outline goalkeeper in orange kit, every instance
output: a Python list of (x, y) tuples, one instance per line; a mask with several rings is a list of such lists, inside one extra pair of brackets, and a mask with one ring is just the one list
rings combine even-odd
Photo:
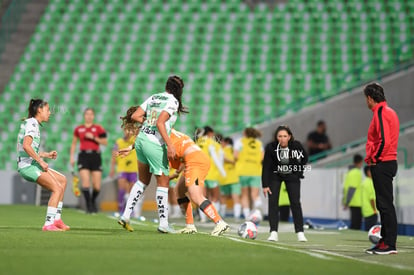
[[(186, 217), (186, 227), (180, 230), (181, 233), (193, 234), (197, 232), (194, 222), (191, 203), (189, 199), (199, 206), (199, 207), (216, 225), (211, 234), (211, 235), (216, 236), (222, 235), (230, 229), (229, 225), (225, 222), (223, 220), (212, 203), (203, 195), (203, 191), (204, 181), (208, 173), (210, 166), (210, 161), (209, 159), (194, 142), (190, 137), (173, 129), (171, 130), (170, 138), (176, 150), (176, 157), (174, 160), (170, 160), (170, 166), (175, 169), (180, 170), (180, 167), (184, 166), (184, 171), (176, 186), (176, 190), (178, 202)], [(185, 196), (186, 192), (188, 192), (189, 197)]]

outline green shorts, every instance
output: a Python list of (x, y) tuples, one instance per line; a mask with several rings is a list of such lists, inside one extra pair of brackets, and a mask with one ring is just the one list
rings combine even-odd
[(169, 188), (175, 188), (176, 184), (177, 186), (177, 181), (175, 180), (173, 181), (169, 181)]
[(40, 165), (36, 162), (36, 163), (24, 168), (18, 170), (18, 173), (26, 180), (32, 182), (37, 182), (37, 180), (43, 171), (43, 170)]
[(235, 183), (233, 184), (221, 185), (220, 187), (220, 191), (222, 195), (234, 195), (232, 194), (240, 195), (241, 193), (241, 187), (240, 183)]
[(219, 183), (218, 185), (218, 181), (214, 180), (205, 180), (205, 187), (211, 189), (218, 187)]
[(239, 179), (240, 183), (242, 188), (247, 187), (251, 187), (260, 188), (261, 186), (261, 177), (259, 176), (240, 176)]
[(135, 147), (138, 160), (142, 163), (149, 165), (150, 173), (153, 173), (155, 175), (159, 175), (163, 174), (169, 176), (169, 164), (167, 154), (167, 148), (165, 144), (161, 146), (152, 142), (143, 140), (138, 137), (135, 143)]

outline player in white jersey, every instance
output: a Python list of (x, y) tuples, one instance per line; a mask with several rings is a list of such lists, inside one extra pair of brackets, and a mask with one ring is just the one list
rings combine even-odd
[[(158, 231), (162, 233), (174, 233), (168, 222), (168, 207), (169, 167), (168, 159), (174, 159), (176, 154), (174, 147), (169, 137), (171, 130), (177, 119), (177, 115), (182, 112), (186, 112), (181, 102), (182, 91), (184, 86), (183, 80), (177, 76), (170, 76), (166, 82), (165, 92), (156, 94), (150, 97), (138, 107), (133, 107), (127, 112), (127, 116), (123, 117), (123, 128), (128, 127), (137, 123), (141, 123), (142, 127), (135, 142), (134, 147), (136, 150), (138, 161), (139, 179), (132, 188), (123, 214), (117, 222), (129, 231), (133, 231), (129, 223), (131, 213), (147, 186), (149, 185), (152, 174), (154, 174), (157, 181), (156, 200), (158, 208), (159, 224)], [(127, 154), (132, 150), (132, 146), (124, 150), (120, 150), (120, 153)]]
[(47, 122), (51, 114), (48, 103), (40, 99), (31, 99), (28, 111), (28, 119), (25, 119), (21, 124), (17, 140), (17, 166), (19, 174), (28, 181), (35, 182), (41, 186), (52, 192), (49, 200), (48, 205), (45, 223), (42, 229), (44, 231), (65, 231), (71, 229), (62, 221), (61, 216), (63, 204), (63, 197), (67, 182), (65, 176), (58, 172), (48, 167), (48, 164), (41, 158), (57, 159), (57, 151), (45, 152), (39, 152), (40, 142), (40, 131), (39, 126), (43, 122)]

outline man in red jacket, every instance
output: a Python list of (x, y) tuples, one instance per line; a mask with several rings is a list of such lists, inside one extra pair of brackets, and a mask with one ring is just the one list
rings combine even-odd
[(396, 112), (387, 105), (383, 89), (378, 83), (368, 84), (364, 89), (368, 108), (373, 111), (373, 117), (370, 125), (368, 131), (366, 147), (366, 156), (365, 161), (370, 167), (376, 195), (376, 206), (380, 213), (381, 221), (381, 234), (382, 238), (379, 243), (370, 249), (365, 250), (367, 253), (384, 255), (391, 254), (397, 254), (396, 244), (397, 236), (397, 220), (395, 208), (393, 202), (393, 178), (396, 174), (397, 170), (397, 151), (399, 132), (399, 120)]

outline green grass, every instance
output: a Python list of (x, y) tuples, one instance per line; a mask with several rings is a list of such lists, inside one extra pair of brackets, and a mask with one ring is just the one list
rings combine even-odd
[[(399, 255), (367, 255), (362, 251), (370, 246), (365, 232), (347, 230), (343, 231), (306, 231), (308, 243), (298, 243), (290, 224), (282, 224), (279, 235), (280, 243), (266, 242), (268, 225), (265, 221), (259, 226), (260, 232), (257, 240), (245, 240), (237, 237), (235, 223), (230, 233), (220, 237), (213, 237), (206, 234), (212, 230), (213, 224), (198, 226), (199, 234), (191, 235), (173, 235), (161, 234), (156, 231), (156, 224), (148, 222), (134, 224), (135, 231), (131, 233), (124, 230), (115, 221), (104, 214), (91, 216), (72, 209), (64, 209), (64, 220), (72, 229), (67, 232), (41, 232), (46, 207), (14, 205), (12, 206), (0, 206), (0, 274), (196, 274), (355, 274), (413, 274), (414, 270), (414, 241), (410, 237), (400, 236), (398, 240)], [(181, 226), (184, 220), (178, 220)]]

